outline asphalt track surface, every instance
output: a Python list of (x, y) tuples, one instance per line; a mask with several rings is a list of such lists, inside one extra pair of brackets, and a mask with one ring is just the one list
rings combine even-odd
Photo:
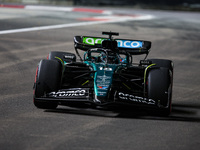
[[(76, 23), (84, 22), (81, 18), (95, 17), (104, 15), (85, 12), (71, 12), (32, 10), (0, 8), (0, 111), (0, 149), (3, 150), (30, 150), (34, 149), (43, 150), (49, 149), (68, 150), (119, 150), (123, 149), (138, 150), (142, 150), (146, 149), (151, 150), (159, 149), (166, 150), (197, 150), (200, 146), (200, 66), (200, 14), (188, 12), (153, 11), (147, 10), (116, 9), (110, 9), (116, 14), (147, 15), (153, 15), (155, 18), (148, 20), (132, 20), (120, 22), (104, 23), (59, 28), (55, 29), (41, 30), (2, 34), (4, 30), (22, 29), (26, 28)], [(32, 101), (33, 85), (36, 67), (40, 59), (45, 59), (47, 55), (50, 51), (64, 51), (73, 52), (73, 36), (78, 35), (88, 35), (97, 36), (101, 35), (101, 31), (119, 31), (121, 38), (151, 40), (153, 43), (149, 58), (164, 58), (173, 60), (175, 65), (174, 74), (173, 100), (172, 104), (173, 108), (170, 117), (160, 117), (145, 111), (131, 111), (124, 110), (119, 112), (104, 110), (82, 109), (60, 106), (55, 110), (46, 110), (38, 109), (34, 106)]]

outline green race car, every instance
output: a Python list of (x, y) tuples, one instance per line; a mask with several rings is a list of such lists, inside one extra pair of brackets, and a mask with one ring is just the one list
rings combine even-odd
[[(171, 111), (173, 76), (173, 64), (171, 60), (155, 59), (146, 59), (151, 47), (151, 42), (147, 41), (123, 39), (114, 39), (113, 36), (118, 36), (120, 33), (110, 32), (103, 32), (103, 35), (108, 35), (108, 38), (104, 37), (78, 36), (74, 36), (74, 45), (76, 54), (65, 52), (50, 52), (47, 59), (41, 60), (37, 68), (34, 86), (34, 105), (39, 108), (48, 109), (54, 109), (59, 105), (64, 105), (78, 107), (82, 106), (95, 108), (96, 107), (121, 106), (129, 106), (154, 109), (158, 110), (158, 113), (164, 115), (169, 115)], [(145, 58), (136, 64), (132, 62), (133, 56), (140, 55), (145, 53)], [(85, 51), (82, 58), (78, 50)], [(80, 61), (76, 61), (76, 57), (80, 57)]]

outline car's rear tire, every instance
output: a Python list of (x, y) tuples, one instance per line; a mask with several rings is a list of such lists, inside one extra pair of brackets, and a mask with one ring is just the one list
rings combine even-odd
[(170, 114), (171, 112), (171, 106), (172, 90), (172, 86), (170, 70), (168, 68), (164, 68), (160, 67), (162, 68), (158, 68), (150, 70), (148, 76), (148, 98), (151, 99), (158, 101), (159, 109), (159, 114), (162, 115), (166, 116)]
[(152, 61), (153, 64), (156, 64), (157, 67), (162, 67), (167, 68), (173, 73), (174, 64), (173, 63), (171, 60), (161, 59), (150, 59), (148, 60)]
[(62, 71), (60, 63), (56, 61), (52, 60), (41, 60), (38, 66), (36, 74), (34, 89), (34, 104), (37, 108), (48, 109), (55, 109), (58, 105), (57, 103), (53, 102), (49, 102), (41, 100), (38, 100), (47, 93), (54, 91), (57, 91), (60, 85), (61, 73)]
[(48, 58), (50, 60), (56, 60), (62, 63), (65, 63), (63, 62), (68, 63), (76, 62), (76, 55), (75, 54), (66, 52), (53, 51), (49, 53)]

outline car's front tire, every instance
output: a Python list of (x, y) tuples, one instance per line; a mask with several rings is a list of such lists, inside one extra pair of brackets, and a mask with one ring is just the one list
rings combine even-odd
[(60, 63), (58, 61), (50, 60), (41, 60), (38, 66), (36, 73), (35, 81), (34, 86), (34, 104), (37, 108), (48, 109), (55, 109), (58, 105), (57, 103), (53, 102), (49, 102), (41, 100), (38, 100), (42, 97), (46, 95), (45, 94), (53, 91), (57, 91), (60, 85), (61, 73), (62, 72)]
[(160, 111), (159, 110), (160, 115), (168, 116), (171, 112), (171, 107), (172, 89), (172, 84), (170, 71), (168, 68), (164, 68), (160, 67), (162, 68), (158, 68), (150, 70), (148, 76), (148, 98), (151, 99), (158, 101), (158, 103)]

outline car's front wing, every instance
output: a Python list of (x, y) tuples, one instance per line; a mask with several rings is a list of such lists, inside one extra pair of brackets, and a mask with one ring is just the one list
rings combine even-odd
[(96, 101), (95, 100), (93, 92), (88, 88), (73, 88), (69, 89), (66, 89), (60, 90), (56, 92), (52, 92), (48, 93), (42, 97), (35, 97), (35, 100), (40, 101), (48, 101), (57, 102), (60, 104), (65, 104), (69, 103), (70, 104), (74, 103), (92, 104), (97, 106), (116, 105), (123, 105), (136, 106), (143, 107), (158, 108), (163, 107), (159, 104), (159, 100), (148, 99), (148, 98), (136, 96), (132, 95), (127, 93), (121, 92), (116, 91), (114, 95), (114, 99), (112, 100), (102, 102)]

